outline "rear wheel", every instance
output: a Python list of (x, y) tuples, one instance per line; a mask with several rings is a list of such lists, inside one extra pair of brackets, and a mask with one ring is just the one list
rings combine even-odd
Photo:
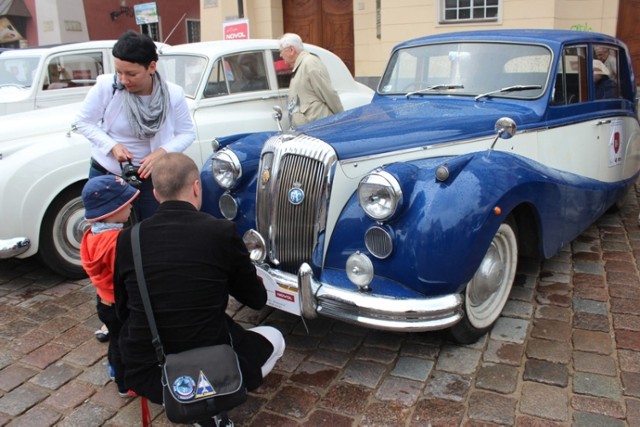
[(85, 212), (81, 197), (82, 183), (78, 183), (70, 187), (57, 196), (46, 212), (40, 231), (38, 255), (43, 262), (55, 272), (67, 278), (74, 279), (85, 278), (86, 274), (82, 267), (80, 257), (80, 243), (84, 232), (89, 225), (84, 218)]
[(449, 329), (449, 334), (454, 341), (465, 344), (474, 342), (491, 329), (499, 317), (508, 299), (516, 274), (518, 255), (517, 226), (510, 216), (505, 222), (501, 224), (476, 272), (466, 288), (464, 302), (464, 318)]

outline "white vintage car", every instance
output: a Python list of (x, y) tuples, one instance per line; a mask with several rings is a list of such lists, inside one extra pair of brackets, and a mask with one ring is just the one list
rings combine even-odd
[[(70, 129), (81, 103), (63, 106), (4, 116), (0, 118), (0, 258), (39, 256), (53, 270), (67, 277), (80, 277), (84, 276), (79, 257), (79, 242), (86, 226), (80, 193), (89, 172), (90, 144), (83, 136)], [(183, 86), (196, 128), (196, 142), (185, 152), (201, 166), (212, 152), (212, 139), (226, 135), (278, 129), (273, 117), (273, 109), (276, 105), (285, 110), (290, 71), (280, 59), (277, 40), (238, 40), (199, 43), (162, 47), (158, 65), (165, 78)], [(373, 90), (355, 81), (342, 61), (331, 52), (308, 44), (307, 49), (321, 58), (330, 72), (332, 81), (346, 109), (369, 103), (373, 95)]]
[(4, 52), (0, 58), (0, 115), (16, 113), (82, 101), (99, 74), (114, 72), (113, 58), (110, 52), (116, 40), (106, 40), (67, 44), (51, 47), (16, 49)]

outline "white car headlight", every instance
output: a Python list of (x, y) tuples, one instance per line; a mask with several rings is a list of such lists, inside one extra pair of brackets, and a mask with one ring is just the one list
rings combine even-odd
[(227, 190), (233, 188), (233, 187), (242, 175), (242, 168), (239, 159), (232, 151), (223, 149), (212, 156), (212, 171), (214, 179), (222, 188)]
[(383, 171), (376, 171), (367, 175), (360, 181), (358, 189), (358, 196), (360, 205), (367, 215), (373, 219), (378, 221), (382, 221), (388, 219), (393, 216), (402, 201), (402, 191), (399, 183), (394, 176), (387, 172)]

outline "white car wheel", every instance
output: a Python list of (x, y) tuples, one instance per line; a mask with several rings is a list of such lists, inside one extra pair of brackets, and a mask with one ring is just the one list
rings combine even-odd
[(42, 261), (53, 270), (62, 276), (73, 279), (87, 277), (81, 265), (80, 254), (80, 244), (83, 234), (89, 225), (84, 218), (84, 208), (81, 197), (81, 186), (77, 185), (66, 190), (57, 197), (48, 209), (43, 221), (40, 234), (40, 245), (38, 253)]
[(488, 331), (498, 319), (508, 299), (516, 275), (518, 256), (517, 227), (512, 220), (507, 219), (499, 228), (477, 270), (472, 279), (467, 285), (465, 292), (464, 311), (464, 318), (450, 329), (450, 333), (455, 341), (462, 343), (469, 343), (474, 342)]

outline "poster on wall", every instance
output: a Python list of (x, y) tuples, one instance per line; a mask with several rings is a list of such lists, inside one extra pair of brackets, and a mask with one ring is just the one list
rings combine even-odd
[(238, 20), (228, 21), (223, 24), (223, 40), (249, 39), (249, 23), (248, 19), (240, 19)]
[(134, 12), (137, 26), (138, 25), (157, 23), (158, 21), (158, 15), (156, 2), (149, 2), (151, 3), (146, 3), (134, 5)]
[(0, 20), (0, 44), (13, 42), (16, 41), (24, 39), (18, 31), (17, 31), (9, 20), (3, 16)]

